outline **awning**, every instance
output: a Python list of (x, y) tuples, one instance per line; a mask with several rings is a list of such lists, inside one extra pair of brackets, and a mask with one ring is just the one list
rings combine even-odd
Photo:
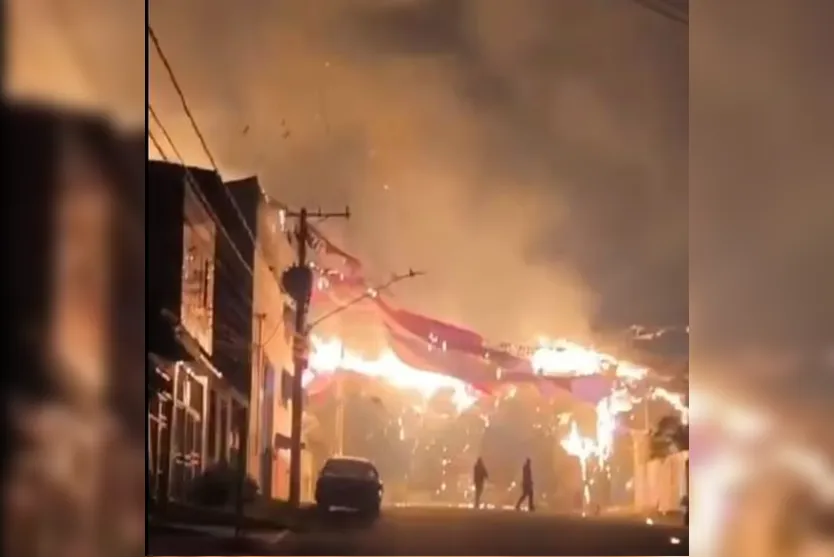
[(147, 355), (149, 362), (155, 367), (154, 371), (158, 373), (162, 373), (170, 381), (170, 377), (168, 371), (174, 364), (174, 362), (155, 353), (149, 352)]
[[(164, 318), (169, 322), (174, 329), (174, 333), (177, 341), (193, 359), (189, 367), (191, 372), (198, 376), (214, 381), (214, 385), (224, 392), (230, 394), (235, 401), (242, 406), (249, 408), (249, 398), (231, 385), (225, 378), (221, 371), (216, 368), (211, 361), (209, 356), (202, 348), (197, 340), (190, 334), (177, 317), (169, 310), (163, 308), (162, 313)], [(156, 357), (161, 361), (166, 361), (162, 358)]]
[(173, 326), (176, 339), (180, 344), (198, 364), (199, 374), (204, 374), (210, 377), (222, 378), (223, 374), (214, 366), (210, 360), (210, 356), (204, 351), (200, 344), (188, 331), (182, 324), (179, 318), (173, 314), (170, 310), (162, 309), (163, 317)]

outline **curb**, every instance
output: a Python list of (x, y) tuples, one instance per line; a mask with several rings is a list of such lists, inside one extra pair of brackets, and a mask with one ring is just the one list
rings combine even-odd
[[(234, 526), (215, 526), (199, 525), (180, 523), (166, 523), (154, 525), (153, 528), (165, 533), (169, 533), (174, 535), (181, 534), (198, 534), (220, 539), (232, 539), (236, 538)], [(242, 529), (240, 538), (245, 540), (272, 545), (280, 543), (290, 532), (288, 529), (262, 530)]]

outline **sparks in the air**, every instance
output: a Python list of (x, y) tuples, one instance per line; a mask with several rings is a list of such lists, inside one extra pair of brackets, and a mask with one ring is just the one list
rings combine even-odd
[[(578, 459), (582, 473), (583, 497), (586, 504), (590, 503), (592, 481), (589, 470), (589, 464), (593, 458), (598, 470), (610, 475), (609, 461), (613, 455), (618, 415), (631, 411), (636, 400), (622, 384), (645, 380), (648, 374), (648, 369), (626, 362), (619, 361), (611, 356), (565, 341), (550, 341), (542, 339), (538, 348), (529, 357), (536, 373), (551, 375), (589, 376), (594, 374), (611, 373), (620, 379), (620, 385), (614, 387), (610, 394), (597, 403), (595, 410), (596, 420), (596, 433), (594, 437), (583, 437), (575, 420), (571, 419), (569, 433), (560, 442), (565, 451)], [(418, 392), (425, 401), (442, 389), (450, 389), (457, 412), (463, 412), (475, 403), (478, 397), (467, 384), (456, 378), (410, 367), (401, 361), (389, 348), (375, 358), (366, 358), (346, 348), (339, 338), (323, 339), (312, 336), (309, 369), (304, 379), (306, 385), (313, 376), (331, 374), (341, 369), (380, 379), (397, 388)], [(652, 389), (652, 398), (664, 400), (678, 412), (684, 422), (688, 422), (688, 408), (682, 397), (663, 389)], [(501, 398), (512, 398), (518, 390), (514, 385), (508, 385)]]

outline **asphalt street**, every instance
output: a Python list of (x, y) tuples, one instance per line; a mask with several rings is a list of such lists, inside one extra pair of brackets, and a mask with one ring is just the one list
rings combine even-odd
[(613, 556), (617, 555), (658, 556), (688, 555), (688, 530), (682, 526), (650, 525), (635, 519), (603, 517), (586, 518), (578, 516), (496, 510), (428, 508), (393, 508), (383, 510), (382, 516), (373, 521), (364, 520), (354, 515), (337, 513), (327, 517), (312, 518), (286, 536), (275, 548), (276, 555), (516, 555)]

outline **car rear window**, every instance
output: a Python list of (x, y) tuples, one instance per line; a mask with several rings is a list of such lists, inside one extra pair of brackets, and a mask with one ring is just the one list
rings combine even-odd
[(371, 464), (362, 461), (342, 459), (335, 459), (327, 461), (322, 471), (322, 475), (357, 478), (366, 478), (377, 479), (377, 472)]

